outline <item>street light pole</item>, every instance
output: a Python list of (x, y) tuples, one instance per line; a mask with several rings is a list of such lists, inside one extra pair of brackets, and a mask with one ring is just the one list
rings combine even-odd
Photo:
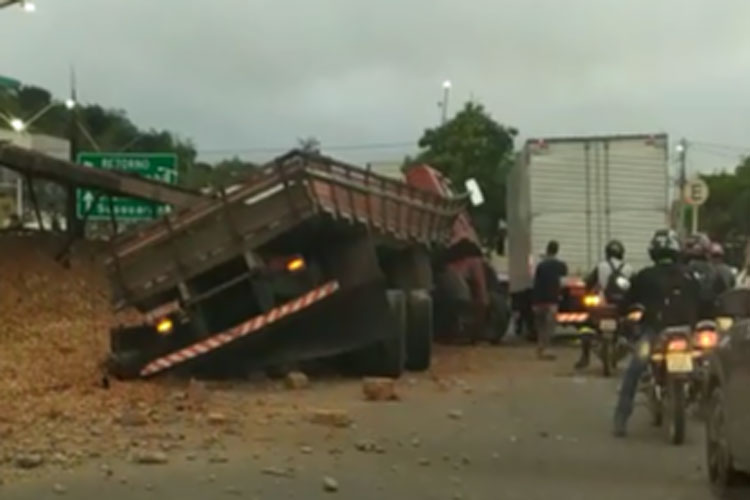
[(678, 231), (681, 236), (685, 236), (687, 232), (685, 217), (685, 202), (684, 198), (687, 181), (687, 171), (686, 158), (688, 145), (686, 139), (682, 138), (679, 142), (676, 148), (678, 154), (679, 164), (678, 191)]
[(452, 85), (451, 80), (445, 80), (442, 85), (443, 89), (443, 98), (440, 104), (441, 110), (441, 125), (445, 124), (447, 120), (447, 114), (450, 92)]

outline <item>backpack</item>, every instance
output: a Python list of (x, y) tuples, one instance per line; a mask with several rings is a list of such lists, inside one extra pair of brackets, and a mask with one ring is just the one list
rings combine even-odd
[(657, 317), (662, 327), (672, 326), (693, 325), (697, 319), (696, 300), (696, 293), (690, 291), (697, 289), (699, 295), (700, 285), (691, 271), (674, 270), (663, 276), (660, 282), (661, 294), (663, 298), (663, 302), (657, 313)]
[(616, 268), (609, 259), (608, 261), (611, 271), (603, 292), (606, 301), (610, 304), (619, 304), (624, 300), (627, 290), (622, 288), (618, 282), (618, 278), (628, 279), (622, 275), (622, 270), (626, 264), (623, 262)]

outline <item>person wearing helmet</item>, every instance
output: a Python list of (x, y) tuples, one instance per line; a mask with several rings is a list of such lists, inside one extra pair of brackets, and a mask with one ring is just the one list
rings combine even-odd
[(688, 237), (685, 242), (684, 259), (688, 270), (698, 282), (700, 286), (700, 304), (698, 309), (700, 318), (705, 319), (710, 318), (714, 316), (714, 305), (717, 298), (725, 289), (723, 282), (718, 274), (717, 269), (709, 260), (712, 243), (707, 236), (701, 233), (697, 233)]
[[(624, 245), (619, 240), (613, 239), (605, 245), (605, 259), (596, 265), (586, 278), (586, 288), (588, 292), (597, 292), (603, 295), (606, 302), (613, 305), (620, 305), (624, 299), (633, 273), (631, 266), (624, 261), (625, 251)], [(581, 357), (575, 365), (575, 369), (582, 369), (588, 366), (590, 362), (591, 342), (591, 337), (587, 335), (582, 337), (581, 346)]]
[(721, 244), (715, 242), (711, 244), (710, 251), (710, 256), (711, 262), (719, 279), (721, 280), (720, 286), (722, 291), (725, 291), (734, 288), (736, 284), (736, 280), (735, 275), (730, 266), (725, 263), (724, 256), (725, 258), (724, 250)]
[(635, 397), (640, 379), (648, 365), (648, 346), (660, 331), (669, 326), (694, 325), (698, 319), (696, 312), (700, 301), (698, 283), (693, 276), (679, 260), (681, 248), (678, 236), (673, 230), (657, 230), (650, 241), (649, 252), (653, 264), (640, 270), (633, 278), (624, 302), (626, 306), (641, 304), (644, 308), (644, 314), (641, 322), (640, 333), (634, 353), (624, 373), (614, 416), (614, 434), (618, 437), (626, 436), (627, 422), (632, 412)]

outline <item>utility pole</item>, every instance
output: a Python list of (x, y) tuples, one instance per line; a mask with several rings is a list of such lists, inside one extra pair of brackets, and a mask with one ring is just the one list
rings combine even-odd
[(678, 191), (678, 218), (677, 225), (678, 233), (683, 237), (687, 234), (687, 230), (685, 218), (685, 206), (686, 206), (684, 198), (687, 181), (687, 173), (686, 162), (688, 145), (686, 139), (682, 138), (679, 142), (676, 149), (679, 156), (679, 168)]
[[(70, 102), (75, 103), (70, 109), (68, 128), (68, 135), (70, 156), (70, 160), (73, 164), (77, 162), (78, 148), (78, 106), (76, 79), (75, 70), (71, 66), (70, 75), (70, 89), (71, 87)], [(76, 186), (68, 184), (66, 196), (66, 214), (67, 230), (71, 238), (84, 236), (84, 230), (83, 223), (77, 219), (76, 206), (77, 201), (76, 196)]]

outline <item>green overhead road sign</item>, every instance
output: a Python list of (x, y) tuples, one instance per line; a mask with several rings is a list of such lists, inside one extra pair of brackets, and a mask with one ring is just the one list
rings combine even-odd
[[(176, 184), (178, 175), (176, 155), (167, 153), (114, 153), (84, 152), (77, 155), (77, 163), (89, 167), (130, 173), (170, 184)], [(149, 219), (163, 215), (170, 210), (167, 205), (126, 197), (114, 196), (111, 205), (114, 210), (114, 216), (116, 220), (133, 221)], [(76, 206), (77, 217), (82, 220), (88, 212), (87, 220), (107, 220), (111, 218), (109, 196), (103, 194), (97, 198), (98, 190), (86, 189), (77, 189)]]

